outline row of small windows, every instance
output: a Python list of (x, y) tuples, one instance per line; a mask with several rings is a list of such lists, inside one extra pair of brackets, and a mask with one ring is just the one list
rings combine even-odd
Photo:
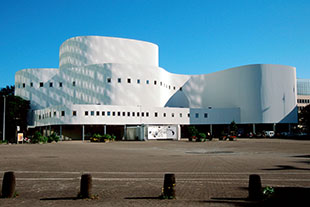
[[(176, 89), (176, 87), (174, 86), (169, 85), (162, 82), (159, 82), (159, 84), (158, 83), (155, 79), (153, 83), (155, 85), (159, 85), (165, 87), (169, 89), (177, 90)], [(39, 82), (39, 88), (44, 87), (44, 82)], [(54, 83), (52, 82), (50, 82), (48, 83), (49, 87), (54, 87)], [(128, 84), (132, 83), (132, 82), (131, 78), (127, 78), (127, 82)], [(107, 83), (111, 83), (112, 81), (112, 79), (111, 78), (107, 78)], [(117, 81), (118, 83), (122, 83), (122, 79), (120, 78), (118, 78)], [(73, 81), (72, 84), (73, 87), (77, 86), (76, 85), (76, 81)], [(62, 87), (64, 83), (60, 82), (58, 84), (59, 87)], [(141, 82), (140, 79), (137, 79), (136, 82), (138, 84), (142, 83)], [(148, 85), (150, 84), (150, 81), (148, 80), (147, 79), (145, 83)], [(22, 88), (25, 88), (26, 86), (26, 84), (24, 83), (22, 83)], [(34, 85), (32, 81), (30, 84), (30, 87), (34, 87)], [(20, 84), (18, 84), (18, 88), (20, 88)], [(182, 88), (179, 89), (182, 90)]]
[[(84, 115), (87, 116), (117, 116), (138, 117), (149, 117), (151, 113), (147, 112), (133, 112), (107, 111), (84, 111)], [(52, 112), (47, 112), (43, 114), (38, 115), (39, 120), (52, 117), (52, 114), (55, 118), (57, 115), (57, 111)], [(195, 113), (193, 114), (195, 118), (199, 118), (200, 114), (199, 113)], [(64, 117), (65, 115), (65, 111), (60, 111), (60, 116)], [(72, 111), (72, 116), (77, 116), (77, 111)], [(154, 117), (159, 117), (159, 113), (158, 112), (154, 112)], [(208, 118), (208, 113), (203, 113), (203, 117), (206, 118)], [(163, 114), (162, 112), (162, 117), (166, 117), (168, 116), (166, 112), (164, 112)], [(171, 113), (171, 117), (173, 118), (177, 115), (175, 113)], [(180, 113), (179, 113), (179, 117), (182, 118), (184, 114)], [(191, 117), (191, 113), (187, 113), (187, 117)]]
[(297, 102), (300, 103), (310, 103), (310, 99), (298, 99)]

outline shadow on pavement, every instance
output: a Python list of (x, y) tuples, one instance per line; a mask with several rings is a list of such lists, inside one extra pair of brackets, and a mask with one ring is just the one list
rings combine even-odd
[(74, 197), (58, 197), (56, 198), (42, 198), (39, 200), (46, 201), (50, 201), (55, 200), (53, 201), (60, 200), (80, 200), (80, 198)]
[(308, 170), (309, 172), (310, 168), (301, 168), (288, 165), (276, 165), (275, 168), (271, 168), (261, 169), (264, 170), (270, 171), (285, 170)]

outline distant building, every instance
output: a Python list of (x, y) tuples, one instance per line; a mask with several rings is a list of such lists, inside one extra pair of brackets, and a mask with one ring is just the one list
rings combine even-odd
[[(310, 104), (310, 79), (297, 79), (297, 97), (298, 113), (300, 114), (303, 108), (308, 105)], [(301, 125), (303, 124), (299, 121), (298, 127), (302, 132), (307, 127), (303, 125)]]
[(180, 139), (182, 128), (191, 125), (201, 126), (212, 133), (218, 133), (220, 126), (225, 126), (234, 121), (238, 124), (255, 132), (259, 126), (275, 127), (275, 125), (297, 123), (297, 105), (296, 72), (295, 68), (290, 66), (265, 64), (246, 65), (209, 74), (197, 75), (184, 75), (170, 73), (158, 65), (158, 46), (152, 43), (136, 40), (97, 36), (81, 36), (68, 39), (60, 46), (59, 61), (59, 68), (25, 69), (18, 71), (15, 76), (15, 94), (31, 101), (31, 112), (29, 116), (29, 127), (49, 131), (56, 131), (62, 135), (77, 139), (83, 139), (89, 137), (93, 132), (112, 133), (127, 140), (166, 139)]

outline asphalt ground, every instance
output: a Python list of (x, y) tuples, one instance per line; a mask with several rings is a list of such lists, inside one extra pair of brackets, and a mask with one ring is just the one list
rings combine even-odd
[[(45, 144), (26, 144), (0, 145), (0, 176), (1, 186), (4, 172), (14, 171), (16, 178), (16, 191), (18, 195), (12, 199), (0, 199), (0, 206), (155, 206), (254, 206), (254, 202), (247, 200), (249, 175), (254, 174), (260, 174), (263, 186), (282, 187), (310, 187), (310, 140), (258, 139), (239, 139), (235, 141), (220, 141), (216, 140), (204, 142), (172, 141), (124, 142), (96, 143), (73, 141)], [(170, 200), (162, 200), (157, 197), (161, 196), (165, 173), (174, 173), (176, 177), (176, 199)], [(80, 178), (83, 173), (91, 173), (93, 180), (92, 193), (95, 199), (76, 199), (80, 186)]]

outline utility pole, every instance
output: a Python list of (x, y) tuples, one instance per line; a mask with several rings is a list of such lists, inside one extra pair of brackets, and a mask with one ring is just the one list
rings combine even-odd
[(7, 96), (3, 95), (4, 100), (3, 107), (3, 141), (5, 141), (5, 121), (6, 107), (6, 97)]

